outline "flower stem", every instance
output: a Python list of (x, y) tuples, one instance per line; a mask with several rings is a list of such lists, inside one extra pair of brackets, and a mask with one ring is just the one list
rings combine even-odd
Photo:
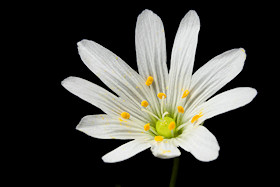
[(170, 183), (169, 187), (175, 187), (176, 183), (177, 176), (178, 172), (179, 164), (179, 157), (177, 157), (173, 159), (173, 165), (172, 172), (171, 176)]

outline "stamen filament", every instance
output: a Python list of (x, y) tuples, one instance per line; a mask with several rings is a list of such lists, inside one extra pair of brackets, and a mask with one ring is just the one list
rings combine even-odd
[(176, 131), (178, 131), (182, 129), (183, 127), (187, 126), (187, 123), (183, 123), (185, 124), (182, 124), (178, 127), (177, 127)]
[(160, 120), (156, 115), (151, 112), (147, 110), (142, 108), (141, 110), (148, 113), (157, 119)]
[(163, 110), (164, 100), (164, 96), (162, 97), (161, 106), (161, 113), (163, 116)]
[(158, 134), (153, 126), (150, 126), (150, 129), (149, 129), (153, 134), (158, 135)]
[(168, 113), (167, 110), (162, 116), (162, 121), (164, 119), (165, 115), (169, 114)]
[(164, 99), (166, 98), (166, 94), (162, 93), (158, 93), (157, 97), (158, 95), (158, 98), (162, 100), (161, 103), (161, 115), (163, 115), (164, 105)]

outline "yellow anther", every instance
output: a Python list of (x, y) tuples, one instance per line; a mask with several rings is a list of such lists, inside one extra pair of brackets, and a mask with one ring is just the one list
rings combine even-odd
[(149, 76), (146, 81), (145, 83), (148, 87), (149, 86), (153, 83), (153, 77), (151, 76)]
[(199, 119), (199, 118), (203, 116), (201, 112), (199, 114), (194, 116), (191, 120), (191, 123), (193, 123)]
[(178, 106), (177, 108), (179, 113), (184, 113), (184, 108), (182, 106)]
[(121, 115), (123, 118), (128, 119), (130, 118), (130, 114), (126, 112), (122, 112)]
[(166, 98), (166, 94), (162, 93), (158, 93), (158, 95), (157, 95), (159, 99), (162, 99), (163, 97)]
[(188, 96), (189, 92), (188, 90), (185, 90), (182, 96), (182, 98), (184, 98)]
[(168, 128), (170, 131), (174, 129), (175, 127), (175, 122), (173, 121), (169, 124)]
[(148, 124), (144, 125), (144, 130), (147, 131), (150, 129), (150, 123), (146, 123)]
[(159, 142), (163, 140), (163, 137), (161, 136), (155, 136), (154, 139), (155, 141)]
[(145, 100), (141, 102), (141, 106), (146, 107), (150, 104)]

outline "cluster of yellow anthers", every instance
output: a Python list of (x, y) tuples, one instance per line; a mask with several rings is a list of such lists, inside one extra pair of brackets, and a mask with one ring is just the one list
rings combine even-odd
[[(168, 128), (172, 133), (176, 126), (175, 122), (173, 121), (169, 123)], [(201, 111), (200, 113), (192, 117), (191, 122), (192, 123), (193, 123), (199, 119), (202, 115)], [(153, 77), (151, 76), (149, 76), (146, 81), (145, 84), (148, 86), (152, 85), (153, 81)], [(122, 112), (121, 115), (121, 117), (125, 119), (129, 119), (130, 118), (130, 114), (127, 112)], [(153, 131), (150, 126), (150, 123), (148, 123), (144, 125), (144, 130), (147, 131), (151, 130)], [(160, 142), (165, 138), (162, 136), (155, 136), (154, 139), (155, 141)], [(167, 97), (166, 94), (162, 93), (158, 93), (158, 95), (157, 95), (159, 99), (164, 99)], [(145, 100), (144, 99), (141, 103), (141, 106), (146, 107), (144, 108), (148, 107), (149, 103)], [(188, 96), (189, 92), (188, 90), (185, 90), (182, 95), (182, 98), (186, 98)], [(177, 107), (179, 113), (184, 113), (184, 107), (180, 106)], [(163, 115), (162, 119), (164, 117), (164, 113)]]

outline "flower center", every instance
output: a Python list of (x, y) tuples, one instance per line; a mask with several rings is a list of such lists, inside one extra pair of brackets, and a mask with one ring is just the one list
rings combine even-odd
[[(185, 98), (190, 94), (189, 90), (180, 90), (183, 92), (177, 107), (178, 111), (172, 111), (172, 113), (168, 112), (166, 108), (166, 101), (167, 95), (164, 93), (158, 93), (157, 96), (160, 100), (160, 111), (154, 114), (147, 100), (142, 100), (140, 104), (141, 106), (141, 111), (145, 112), (149, 114), (151, 118), (143, 127), (143, 131), (148, 133), (154, 136), (154, 141), (161, 142), (165, 138), (173, 138), (180, 135), (182, 133), (182, 129), (188, 125), (188, 121), (182, 124), (181, 119), (185, 112), (186, 106), (183, 105)], [(122, 112), (121, 115), (122, 118), (119, 118), (120, 121), (128, 122), (122, 119), (130, 119), (130, 114), (127, 112)], [(195, 123), (199, 118), (203, 116), (202, 111), (200, 113), (192, 117), (190, 121), (191, 123)], [(154, 80), (152, 76), (148, 76), (145, 83), (148, 87), (152, 85)], [(172, 117), (167, 117), (167, 115), (170, 116)]]
[(176, 127), (175, 120), (169, 117), (165, 117), (162, 119), (157, 121), (156, 124), (156, 130), (158, 134), (164, 136), (166, 138), (170, 138), (174, 137), (174, 131)]

